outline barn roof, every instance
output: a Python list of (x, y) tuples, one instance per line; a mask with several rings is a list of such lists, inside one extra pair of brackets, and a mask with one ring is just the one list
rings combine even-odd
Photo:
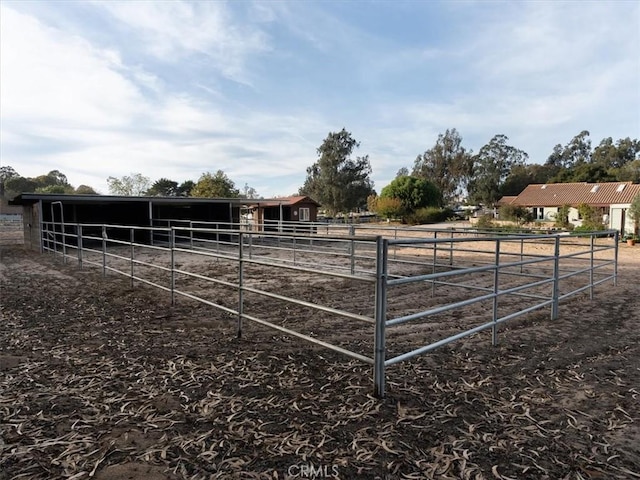
[(60, 201), (65, 203), (86, 204), (99, 204), (141, 202), (146, 203), (151, 202), (155, 204), (182, 204), (186, 205), (202, 203), (215, 203), (248, 204), (264, 206), (291, 205), (305, 202), (320, 205), (308, 196), (296, 196), (273, 199), (218, 198), (183, 197), (133, 196), (100, 195), (96, 194), (87, 195), (65, 194), (22, 193), (10, 202), (11, 205), (27, 205), (39, 202), (41, 200), (48, 202), (55, 202)]
[(65, 194), (23, 193), (22, 193), (12, 200), (9, 204), (18, 205), (26, 205), (36, 203), (41, 200), (49, 202), (61, 201), (67, 203), (81, 203), (96, 204), (119, 203), (145, 203), (152, 202), (158, 204), (184, 204), (207, 203), (241, 203), (246, 202), (246, 199), (234, 198), (210, 198), (188, 197), (129, 196), (102, 195), (94, 194), (88, 195)]
[(568, 183), (546, 184), (530, 184), (510, 204), (528, 207), (549, 207), (567, 205), (577, 206), (584, 203), (593, 206), (606, 206), (614, 204), (630, 204), (636, 195), (640, 194), (640, 184), (634, 184), (630, 182), (602, 182), (598, 183)]

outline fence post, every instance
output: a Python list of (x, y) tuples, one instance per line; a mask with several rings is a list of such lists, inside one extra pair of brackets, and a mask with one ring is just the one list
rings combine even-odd
[[(219, 256), (220, 252), (220, 236), (219, 232), (220, 228), (218, 223), (216, 223), (216, 252)], [(220, 261), (219, 257), (217, 257), (216, 260), (218, 262)]]
[(375, 298), (375, 322), (374, 345), (374, 395), (379, 398), (383, 398), (385, 394), (385, 365), (386, 355), (385, 338), (386, 316), (386, 292), (387, 270), (388, 241), (381, 236), (378, 236), (376, 242), (376, 275)]
[(294, 223), (293, 228), (293, 236), (292, 240), (293, 254), (293, 264), (296, 265), (296, 227)]
[(590, 239), (590, 269), (589, 273), (590, 283), (590, 300), (593, 300), (594, 294), (594, 242), (595, 238), (593, 234), (591, 234)]
[(64, 217), (62, 215), (61, 224), (61, 236), (62, 244), (63, 260), (63, 264), (67, 264), (67, 257), (66, 242)]
[(558, 317), (559, 289), (559, 267), (560, 245), (560, 238), (557, 234), (555, 237), (554, 259), (553, 278), (552, 308), (551, 315), (551, 320), (556, 320)]
[(454, 232), (452, 228), (450, 230), (450, 236), (451, 240), (449, 250), (449, 265), (452, 266), (453, 264), (453, 246), (454, 242), (452, 241), (454, 237)]
[(351, 275), (355, 275), (355, 242), (353, 238), (351, 238), (350, 241), (350, 247), (349, 245), (350, 251), (350, 271)]
[(237, 337), (241, 339), (242, 333), (242, 326), (244, 298), (243, 283), (244, 285), (244, 264), (243, 255), (244, 257), (243, 247), (244, 239), (241, 231), (239, 234), (239, 249), (238, 256), (239, 262), (238, 285), (238, 307), (237, 330)]
[(82, 231), (82, 225), (78, 223), (77, 226), (77, 234), (78, 260), (79, 268), (82, 269), (83, 267), (83, 261), (82, 250), (83, 246)]
[[(522, 262), (523, 262), (524, 254), (524, 237), (521, 237), (520, 242), (520, 262)], [(524, 265), (521, 263), (520, 268), (520, 273), (523, 273), (523, 269)]]
[(175, 305), (175, 230), (172, 228), (170, 231), (170, 239), (169, 237), (170, 245), (170, 254), (171, 274), (170, 278), (171, 300), (171, 305)]
[[(432, 274), (436, 274), (437, 252), (437, 244), (438, 246), (437, 239), (437, 231), (434, 231), (433, 255), (432, 270)], [(435, 295), (435, 278), (433, 278), (431, 284), (432, 282), (432, 299)]]
[(497, 330), (498, 308), (499, 277), (500, 255), (500, 248), (501, 246), (500, 239), (496, 239), (496, 247), (494, 271), (493, 300), (493, 312), (492, 339), (492, 345), (495, 346), (497, 345)]
[(189, 221), (190, 241), (190, 249), (193, 249), (194, 244), (193, 243), (193, 221), (191, 220)]
[(618, 268), (618, 263), (619, 243), (620, 239), (619, 238), (619, 232), (616, 230), (614, 234), (614, 269), (614, 273), (613, 277), (614, 281), (614, 286), (617, 286)]
[(131, 288), (135, 287), (134, 286), (134, 243), (135, 239), (134, 230), (132, 227), (130, 230), (130, 270), (131, 284)]
[(107, 276), (106, 275), (106, 242), (107, 238), (106, 227), (104, 224), (102, 227), (102, 261), (102, 269), (103, 277)]

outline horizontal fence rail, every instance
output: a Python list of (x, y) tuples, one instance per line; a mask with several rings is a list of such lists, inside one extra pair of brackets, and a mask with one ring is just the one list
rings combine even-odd
[[(404, 228), (368, 225), (279, 222), (260, 224), (211, 222), (157, 219), (148, 227), (119, 225), (42, 222), (41, 251), (60, 255), (63, 261), (76, 260), (80, 268), (91, 266), (129, 278), (132, 286), (137, 282), (169, 292), (173, 304), (178, 297), (196, 301), (219, 310), (234, 318), (237, 335), (242, 337), (244, 321), (249, 321), (345, 355), (373, 366), (374, 394), (384, 397), (386, 368), (482, 331), (491, 330), (492, 343), (497, 345), (499, 324), (544, 309), (549, 309), (551, 321), (557, 319), (559, 302), (587, 291), (592, 299), (595, 287), (606, 282), (617, 283), (618, 231), (584, 233), (579, 235), (534, 233), (502, 234), (465, 229)], [(372, 351), (358, 351), (281, 324), (264, 311), (253, 312), (251, 299), (260, 299), (343, 323), (350, 322), (369, 333)], [(263, 268), (274, 275), (299, 275), (318, 283), (321, 290), (324, 282), (348, 282), (357, 286), (361, 301), (349, 309), (315, 297), (301, 298), (288, 291), (272, 291), (254, 276), (263, 274)], [(450, 315), (469, 318), (468, 325), (453, 334), (417, 345), (404, 340), (409, 331), (431, 332), (430, 328)], [(202, 269), (205, 264), (213, 264), (216, 268)]]

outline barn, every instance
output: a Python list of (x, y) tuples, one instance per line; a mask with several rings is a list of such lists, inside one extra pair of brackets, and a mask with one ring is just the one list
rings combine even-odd
[[(282, 222), (293, 221), (316, 221), (318, 204), (308, 197), (289, 197), (277, 199), (253, 200), (233, 198), (156, 197), (23, 193), (15, 198), (10, 204), (22, 206), (25, 244), (36, 250), (42, 250), (41, 232), (47, 229), (42, 226), (50, 222), (73, 224), (101, 224), (152, 227), (167, 227), (170, 221), (182, 221), (205, 222), (216, 224), (223, 228), (237, 227), (244, 218), (241, 212), (252, 212), (252, 221), (257, 229), (263, 229), (263, 224), (272, 222), (281, 229)], [(153, 243), (153, 236), (150, 232), (147, 238), (136, 238), (137, 241)]]

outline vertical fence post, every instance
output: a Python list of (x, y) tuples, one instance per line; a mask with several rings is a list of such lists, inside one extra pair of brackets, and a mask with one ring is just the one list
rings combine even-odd
[(191, 219), (189, 222), (190, 241), (190, 249), (193, 249), (194, 245), (193, 238), (193, 222)]
[(553, 276), (553, 283), (552, 304), (551, 319), (555, 321), (558, 317), (559, 289), (559, 278), (560, 274), (559, 270), (560, 244), (560, 238), (557, 234), (555, 237), (554, 259)]
[[(524, 254), (524, 237), (521, 237), (520, 242), (520, 262), (522, 262), (523, 262)], [(523, 273), (523, 264), (521, 263), (520, 268), (520, 273)]]
[(82, 269), (83, 267), (83, 257), (82, 253), (83, 246), (82, 229), (82, 225), (78, 223), (77, 226), (77, 245), (78, 260), (79, 268)]
[(614, 273), (613, 277), (614, 282), (614, 286), (617, 286), (618, 269), (618, 265), (619, 243), (619, 233), (616, 229), (614, 236)]
[(388, 241), (381, 236), (378, 236), (376, 242), (376, 275), (375, 298), (375, 322), (374, 345), (374, 393), (376, 397), (383, 398), (385, 394), (385, 366), (386, 354), (385, 339), (386, 317), (386, 295), (387, 269)]
[(169, 235), (170, 235), (169, 239), (170, 245), (170, 264), (171, 268), (170, 273), (170, 279), (171, 301), (171, 305), (175, 305), (175, 244), (175, 230), (172, 228)]
[[(60, 214), (62, 215), (61, 222), (61, 235), (62, 245), (63, 259), (63, 263), (66, 264), (67, 262), (67, 255), (65, 230), (65, 226), (63, 213)], [(61, 204), (61, 208), (62, 210), (62, 206)]]
[[(438, 232), (434, 230), (433, 256), (432, 269), (432, 274), (436, 274), (437, 252), (437, 236)], [(432, 297), (436, 296), (435, 295), (435, 278), (431, 280), (432, 288)]]
[(350, 267), (350, 273), (353, 275), (355, 272), (355, 244), (354, 240), (355, 232), (355, 227), (352, 223), (348, 227), (348, 234), (350, 238), (348, 249), (349, 247)]
[(293, 264), (296, 265), (296, 242), (297, 244), (296, 237), (296, 226), (294, 223), (293, 228), (293, 236), (292, 240), (293, 254)]
[[(398, 259), (397, 258), (397, 245), (394, 244), (393, 255), (394, 260)], [(394, 240), (397, 240), (397, 234), (398, 232), (397, 225), (394, 229)]]
[(105, 225), (102, 225), (102, 271), (103, 277), (106, 276), (106, 242), (107, 238), (106, 227)]
[[(219, 256), (220, 252), (220, 237), (219, 230), (220, 228), (218, 223), (216, 223), (216, 252)], [(219, 263), (220, 260), (217, 256), (216, 261), (218, 261)]]
[(355, 275), (355, 251), (356, 247), (355, 240), (352, 238), (350, 241), (350, 271), (351, 275)]
[(501, 244), (500, 239), (496, 239), (495, 255), (494, 276), (493, 295), (494, 293), (493, 302), (493, 306), (492, 319), (493, 323), (492, 328), (492, 345), (495, 346), (497, 345), (497, 330), (498, 308), (499, 277), (500, 259), (500, 254)]
[(238, 307), (237, 330), (237, 337), (241, 339), (242, 333), (242, 326), (244, 299), (244, 254), (243, 249), (244, 239), (241, 231), (239, 234), (239, 246), (238, 257), (239, 261), (238, 276)]
[(452, 266), (453, 264), (453, 247), (454, 243), (453, 240), (454, 236), (454, 232), (452, 228), (450, 230), (450, 236), (451, 240), (449, 250), (449, 265)]
[(248, 237), (249, 241), (248, 240), (249, 252), (249, 259), (252, 259), (252, 255), (253, 235), (252, 233), (249, 233)]
[(593, 234), (591, 234), (590, 239), (590, 268), (589, 272), (590, 292), (590, 300), (593, 300), (594, 294), (594, 242), (595, 238)]
[(130, 230), (130, 270), (131, 284), (131, 288), (135, 287), (134, 286), (134, 243), (135, 239), (134, 230), (132, 227)]

